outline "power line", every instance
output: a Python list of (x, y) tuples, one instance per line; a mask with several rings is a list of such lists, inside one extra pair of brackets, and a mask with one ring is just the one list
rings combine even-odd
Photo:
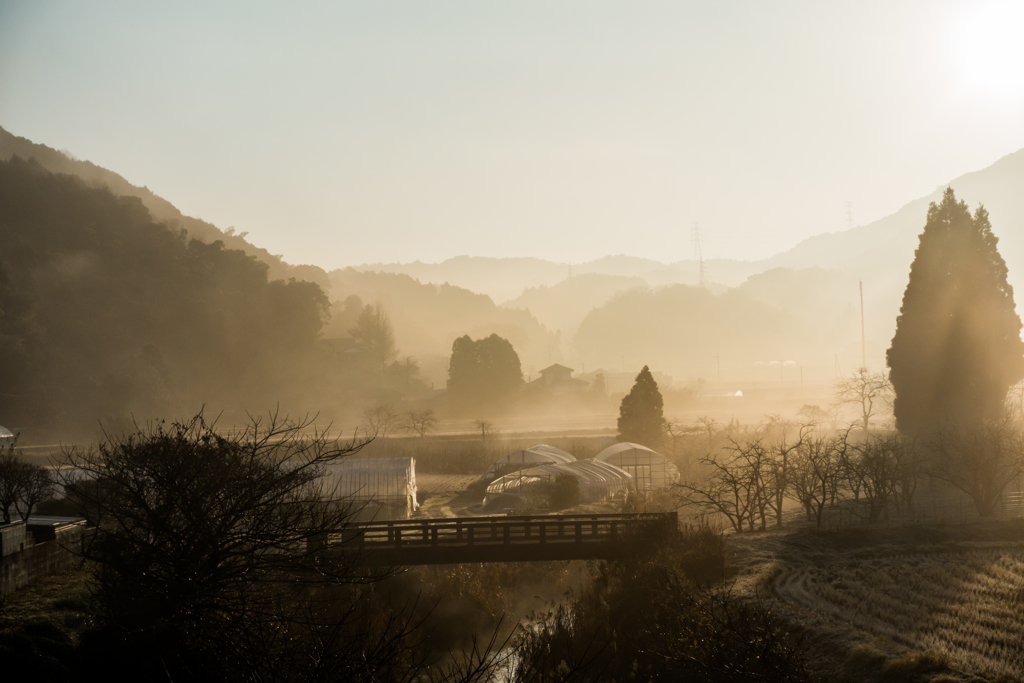
[(706, 290), (706, 285), (705, 270), (703, 260), (701, 245), (701, 235), (699, 225), (696, 221), (692, 231), (692, 237), (694, 246), (693, 259), (698, 262), (698, 287)]

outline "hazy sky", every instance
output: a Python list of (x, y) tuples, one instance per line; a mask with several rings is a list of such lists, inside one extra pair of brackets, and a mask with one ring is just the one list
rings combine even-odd
[(691, 226), (700, 221), (706, 256), (761, 258), (791, 246), (806, 236), (846, 227), (846, 202), (851, 200), (857, 225), (882, 216), (964, 172), (979, 169), (1024, 146), (1024, 7), (1022, 2), (557, 2), (400, 2), (260, 3), (0, 2), (0, 127), (92, 161), (166, 197), (187, 214), (250, 232), (250, 240), (293, 261), (332, 267), (370, 261), (440, 260), (455, 255), (528, 255), (578, 262), (617, 252), (673, 261), (692, 256)]

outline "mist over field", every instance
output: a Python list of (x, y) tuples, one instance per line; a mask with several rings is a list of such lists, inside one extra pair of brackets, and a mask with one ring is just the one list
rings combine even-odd
[(19, 680), (506, 682), (562, 681), (1001, 682), (1024, 680), (1024, 329), (1016, 300), (1024, 289), (1024, 14), (1016, 2), (907, 1), (856, 6), (619, 4), (327, 3), (146, 6), (0, 3), (0, 667)]

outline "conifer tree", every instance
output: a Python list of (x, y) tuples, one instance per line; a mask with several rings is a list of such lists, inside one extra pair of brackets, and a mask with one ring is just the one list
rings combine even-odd
[(652, 448), (659, 446), (663, 437), (665, 422), (663, 414), (663, 399), (657, 384), (648, 367), (644, 366), (636, 378), (634, 386), (621, 402), (618, 424), (618, 441), (623, 442), (633, 442)]
[(957, 201), (952, 188), (947, 188), (940, 204), (930, 204), (927, 219), (911, 269), (894, 337), (886, 356), (895, 395), (894, 412), (898, 429), (907, 434), (936, 427), (949, 420), (970, 422), (999, 416), (1008, 388), (1024, 376), (1024, 344), (1020, 337), (1022, 324), (1015, 310), (1012, 287), (1007, 283), (1007, 267), (999, 253), (986, 210), (981, 205), (972, 216), (965, 202)]

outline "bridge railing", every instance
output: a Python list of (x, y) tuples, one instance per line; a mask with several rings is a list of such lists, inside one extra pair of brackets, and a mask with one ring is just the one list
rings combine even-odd
[(423, 547), (455, 547), (527, 544), (586, 543), (614, 541), (640, 529), (662, 528), (674, 531), (678, 529), (677, 512), (661, 513), (481, 517), (386, 521), (354, 525), (328, 538), (328, 544), (371, 549), (393, 549)]

